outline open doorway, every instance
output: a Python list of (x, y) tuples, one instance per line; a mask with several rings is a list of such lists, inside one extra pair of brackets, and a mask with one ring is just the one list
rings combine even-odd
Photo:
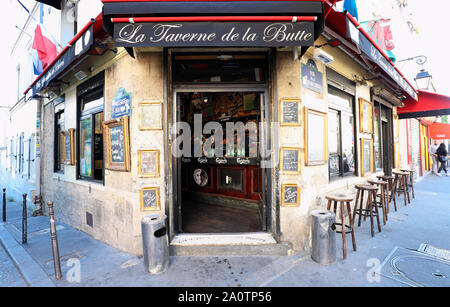
[(189, 233), (217, 233), (258, 232), (266, 229), (266, 208), (263, 181), (265, 173), (260, 164), (259, 144), (260, 140), (260, 124), (263, 120), (261, 111), (264, 100), (264, 92), (236, 90), (236, 91), (180, 92), (176, 93), (178, 123), (184, 127), (179, 127), (179, 135), (187, 132), (189, 137), (184, 136), (184, 143), (179, 143), (182, 154), (177, 160), (178, 170), (178, 197), (180, 232)]

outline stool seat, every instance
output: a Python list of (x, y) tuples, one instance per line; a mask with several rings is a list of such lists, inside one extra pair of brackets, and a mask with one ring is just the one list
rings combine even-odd
[(377, 191), (378, 189), (379, 188), (373, 185), (367, 184), (358, 184), (360, 185), (355, 185), (355, 188), (359, 190), (372, 191)]
[(394, 176), (377, 176), (377, 178), (385, 181), (392, 180), (394, 179)]
[(378, 185), (382, 184), (383, 185), (387, 185), (388, 183), (387, 181), (379, 180), (367, 180), (368, 183), (374, 185)]
[(392, 172), (393, 174), (400, 175), (405, 175), (403, 176), (408, 175), (410, 174), (407, 172), (396, 170)]
[(342, 193), (331, 193), (333, 194), (328, 194), (324, 197), (328, 200), (335, 201), (345, 201), (343, 202), (353, 201), (353, 195), (350, 195)]
[(417, 170), (410, 169), (400, 169), (400, 171), (405, 172), (411, 172), (413, 173)]
[[(404, 194), (404, 203), (406, 207), (408, 202), (409, 203), (411, 202), (410, 201), (408, 185), (407, 180), (408, 182), (408, 176), (412, 177), (412, 173), (408, 172), (405, 172), (397, 169), (395, 169), (391, 172), (395, 175), (394, 184), (394, 193), (399, 193), (403, 192)], [(400, 185), (400, 187), (397, 186)]]
[(406, 172), (410, 174), (410, 184), (412, 193), (412, 197), (415, 198), (414, 189), (414, 173), (417, 171), (414, 169), (402, 169), (400, 170)]

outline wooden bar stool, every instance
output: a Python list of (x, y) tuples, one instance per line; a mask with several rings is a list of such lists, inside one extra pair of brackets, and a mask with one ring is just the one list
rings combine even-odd
[(410, 183), (412, 195), (412, 198), (415, 198), (414, 189), (414, 176), (415, 170), (411, 169), (401, 169), (402, 172), (406, 172), (409, 173), (410, 179)]
[(398, 196), (402, 192), (404, 192), (404, 201), (406, 207), (408, 202), (409, 203), (410, 203), (409, 192), (407, 182), (409, 173), (400, 171), (398, 170), (393, 170), (392, 174), (393, 173), (395, 177), (394, 182), (394, 190), (399, 193)]
[[(353, 250), (355, 251), (357, 250), (356, 246), (356, 242), (354, 232), (351, 208), (350, 203), (354, 198), (351, 196), (339, 193), (334, 194), (327, 194), (326, 199), (328, 200), (328, 204), (327, 209), (330, 210), (332, 202), (334, 206), (334, 213), (336, 214), (338, 204), (339, 202), (341, 217), (341, 223), (334, 223), (341, 226), (341, 231), (335, 231), (342, 234), (343, 248), (343, 257), (345, 260), (347, 256), (346, 245), (346, 234), (351, 233), (352, 237)], [(345, 222), (345, 208), (346, 206), (349, 219), (349, 223), (348, 226)]]
[(394, 179), (396, 179), (392, 176), (386, 176), (382, 175), (384, 176), (377, 176), (378, 179), (383, 181), (387, 181), (388, 182), (387, 189), (387, 197), (388, 195), (387, 204), (387, 213), (390, 213), (390, 205), (392, 199), (394, 203), (394, 208), (396, 212), (397, 210), (395, 193), (394, 192)]
[(386, 197), (386, 190), (390, 188), (388, 188), (388, 183), (387, 181), (377, 180), (368, 180), (367, 182), (372, 185), (378, 186), (380, 190), (380, 194), (376, 194), (377, 197), (378, 195), (380, 199), (379, 203), (375, 197), (375, 202), (380, 209), (381, 207), (383, 214), (383, 224), (386, 225), (386, 221), (388, 220), (387, 211), (387, 201), (388, 197)]
[[(361, 218), (362, 216), (366, 217), (370, 217), (371, 225), (371, 234), (374, 238), (374, 226), (373, 217), (375, 216), (377, 220), (378, 230), (381, 233), (381, 227), (379, 217), (378, 207), (376, 203), (376, 194), (378, 190), (378, 187), (372, 185), (366, 184), (356, 185), (357, 192), (353, 214), (353, 220), (354, 222), (357, 214), (359, 215), (358, 226), (359, 228), (361, 224)], [(367, 191), (368, 195), (366, 205), (366, 209), (363, 209), (364, 192)], [(361, 204), (358, 210), (358, 202)]]

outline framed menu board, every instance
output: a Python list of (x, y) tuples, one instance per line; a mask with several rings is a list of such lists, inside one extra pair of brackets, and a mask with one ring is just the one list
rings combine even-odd
[(139, 176), (144, 177), (159, 177), (160, 152), (159, 150), (138, 150), (138, 170)]
[(162, 130), (162, 103), (158, 101), (145, 101), (139, 104), (139, 130)]
[(288, 207), (295, 207), (300, 206), (300, 194), (301, 190), (300, 187), (295, 184), (283, 184), (281, 190), (281, 195), (282, 199), (281, 200), (281, 206)]
[(62, 157), (64, 164), (69, 165), (75, 165), (74, 144), (74, 135), (75, 129), (69, 129), (69, 130), (62, 132), (61, 133), (62, 139), (61, 137), (62, 143), (61, 149), (63, 152)]
[(361, 176), (365, 176), (366, 174), (374, 172), (373, 171), (373, 140), (361, 138), (360, 140), (361, 142)]
[(305, 165), (315, 165), (326, 164), (328, 160), (328, 133), (327, 114), (322, 112), (315, 111), (307, 108), (305, 108)]
[(120, 118), (108, 121), (103, 123), (105, 135), (104, 149), (106, 156), (106, 166), (105, 164), (106, 169), (120, 171), (130, 171), (130, 151), (129, 138), (128, 115)]
[(283, 126), (299, 126), (300, 124), (300, 101), (299, 99), (291, 98), (286, 98), (281, 100), (280, 107), (280, 125)]
[(361, 98), (359, 98), (359, 118), (360, 132), (363, 133), (368, 133), (372, 134), (373, 130), (373, 108), (372, 103)]
[(284, 147), (286, 148), (281, 148), (280, 153), (280, 168), (283, 173), (288, 174), (298, 174), (300, 171), (300, 148), (292, 148)]
[(160, 206), (160, 192), (159, 187), (147, 187), (140, 190), (140, 197), (141, 209), (144, 211), (156, 211), (161, 209)]
[(393, 127), (394, 133), (393, 131), (394, 137), (394, 142), (398, 142), (399, 140), (399, 119), (398, 115), (393, 115), (393, 123), (394, 129)]

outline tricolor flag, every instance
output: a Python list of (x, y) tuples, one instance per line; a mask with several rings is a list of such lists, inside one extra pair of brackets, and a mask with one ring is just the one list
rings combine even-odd
[(56, 58), (57, 54), (56, 46), (51, 40), (44, 36), (43, 37), (42, 31), (40, 25), (37, 25), (35, 31), (35, 35), (32, 48), (33, 50), (33, 60), (34, 72), (38, 75)]

